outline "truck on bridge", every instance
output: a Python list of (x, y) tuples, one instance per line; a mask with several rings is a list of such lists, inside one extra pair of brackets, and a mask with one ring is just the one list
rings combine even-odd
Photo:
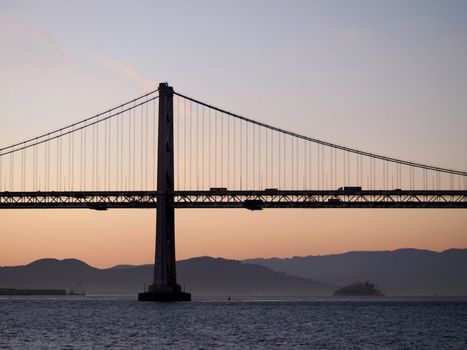
[(347, 194), (356, 194), (362, 191), (362, 187), (358, 186), (346, 186), (338, 188), (338, 191), (342, 191)]

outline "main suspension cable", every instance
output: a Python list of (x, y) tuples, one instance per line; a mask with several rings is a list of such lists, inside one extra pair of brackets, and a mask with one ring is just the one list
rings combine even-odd
[(343, 146), (313, 138), (299, 134), (266, 124), (228, 111), (195, 99), (174, 91), (174, 94), (181, 97), (227, 115), (271, 130), (298, 138), (313, 142), (321, 145), (335, 148), (347, 152), (353, 153), (372, 158), (381, 160), (413, 167), (457, 175), (463, 176), (467, 176), (467, 172), (463, 171), (450, 169), (434, 166), (408, 161), (359, 150)]

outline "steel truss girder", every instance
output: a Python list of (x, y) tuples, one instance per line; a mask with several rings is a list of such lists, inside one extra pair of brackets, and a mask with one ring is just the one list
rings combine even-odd
[[(375, 190), (364, 190), (352, 193), (336, 190), (307, 191), (267, 190), (239, 191), (221, 190), (213, 191), (174, 191), (171, 204), (176, 208), (245, 208), (255, 210), (267, 208), (467, 208), (467, 191), (450, 191), (432, 190), (428, 191), (404, 190), (379, 191)], [(55, 209), (64, 208), (104, 210), (115, 208), (156, 208), (158, 191), (81, 191), (79, 192), (0, 192), (0, 209)]]

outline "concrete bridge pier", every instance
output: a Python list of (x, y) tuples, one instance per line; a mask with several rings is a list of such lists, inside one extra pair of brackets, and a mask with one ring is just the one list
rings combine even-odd
[(175, 246), (175, 211), (173, 206), (174, 176), (173, 119), (173, 88), (166, 83), (161, 83), (159, 86), (159, 111), (158, 140), (157, 199), (156, 228), (156, 246), (153, 284), (149, 286), (148, 291), (138, 294), (138, 301), (191, 301), (191, 294), (182, 291), (180, 286), (177, 282), (176, 273)]

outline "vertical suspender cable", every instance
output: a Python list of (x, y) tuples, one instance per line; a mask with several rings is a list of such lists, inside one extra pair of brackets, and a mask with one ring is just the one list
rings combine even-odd
[[(74, 162), (74, 135), (75, 137), (74, 131), (73, 132), (72, 130), (71, 137), (71, 182), (70, 187), (73, 192), (74, 188), (74, 173), (75, 169)], [(73, 131), (74, 129), (74, 127), (73, 126)]]
[(120, 138), (120, 128), (121, 110), (118, 116), (117, 115), (116, 124), (116, 146), (115, 144), (116, 150), (115, 154), (116, 156), (115, 160), (116, 170), (116, 180), (115, 188), (118, 192), (119, 188), (120, 175), (119, 173), (120, 171), (119, 166), (120, 148), (119, 150)]
[(295, 168), (294, 165), (295, 161), (294, 152), (294, 139), (292, 136), (290, 140), (291, 142), (291, 188), (292, 190), (295, 189), (295, 179), (294, 172)]
[(386, 182), (387, 182), (386, 186), (386, 190), (389, 190), (389, 170), (390, 162), (389, 164), (386, 160)]
[(248, 191), (249, 188), (249, 170), (248, 172), (249, 164), (249, 141), (248, 143), (249, 135), (249, 123), (247, 122), (245, 122), (246, 128), (246, 145), (245, 149), (246, 159), (246, 169), (245, 186)]
[(103, 151), (104, 155), (103, 159), (104, 167), (103, 181), (103, 185), (102, 189), (105, 190), (107, 185), (107, 129), (108, 125), (107, 124), (107, 120), (104, 120), (103, 130), (104, 132), (104, 144)]
[(286, 141), (287, 135), (285, 134), (283, 134), (283, 166), (284, 170), (283, 175), (283, 181), (284, 189), (287, 189), (287, 167), (287, 145)]
[(109, 174), (108, 178), (109, 180), (108, 189), (109, 191), (112, 187), (112, 174), (111, 176), (112, 170), (111, 171), (112, 165), (112, 150), (114, 149), (112, 146), (112, 127), (113, 119), (109, 120), (109, 136), (108, 140), (109, 144), (108, 149), (109, 150), (108, 163)]
[(149, 160), (148, 151), (149, 151), (148, 146), (148, 135), (149, 121), (148, 117), (149, 113), (149, 104), (150, 103), (146, 102), (145, 127), (145, 189), (147, 192), (148, 188), (148, 164)]
[(269, 141), (268, 134), (269, 136), (269, 131), (267, 128), (265, 131), (265, 187), (273, 187), (269, 185), (268, 171), (269, 169), (269, 151), (268, 153), (269, 145)]
[(133, 115), (133, 162), (133, 166), (132, 164), (133, 170), (133, 185), (131, 189), (132, 190), (136, 190), (136, 127), (137, 111), (137, 107), (135, 107)]
[(347, 156), (347, 176), (348, 180), (347, 183), (350, 187), (351, 184), (351, 182), (350, 175), (351, 175), (350, 168), (350, 152), (346, 152)]
[(377, 178), (376, 171), (376, 161), (373, 157), (373, 190), (377, 189), (376, 188), (376, 182)]
[(21, 153), (21, 163), (20, 170), (21, 176), (20, 185), (20, 189), (23, 193), (24, 191), (24, 150), (22, 150)]
[(71, 135), (73, 134), (69, 134), (68, 137), (68, 186), (67, 186), (69, 191), (71, 191), (71, 175), (72, 169), (71, 171), (72, 165), (72, 150)]
[(196, 104), (196, 125), (195, 123), (196, 129), (196, 174), (197, 190), (199, 190), (200, 189), (199, 184), (199, 106), (200, 105)]
[(309, 169), (309, 187), (311, 190), (312, 186), (312, 146), (311, 142), (308, 142), (309, 153), (308, 151), (309, 159), (308, 163)]
[(183, 136), (184, 149), (184, 177), (183, 181), (184, 185), (184, 190), (188, 189), (187, 188), (186, 183), (186, 174), (187, 170), (186, 165), (186, 161), (187, 143), (186, 126), (187, 120), (186, 122), (187, 117), (186, 112), (186, 102), (185, 100), (183, 101), (184, 107), (183, 123), (184, 121), (183, 130), (184, 138)]
[(328, 148), (330, 149), (330, 185), (331, 189), (334, 189), (333, 176), (333, 149), (332, 147)]
[(125, 182), (125, 190), (129, 190), (129, 186), (131, 179), (131, 153), (132, 155), (131, 148), (132, 143), (131, 140), (132, 131), (131, 133), (132, 115), (135, 109), (131, 109), (129, 110), (128, 121), (128, 174), (127, 178)]
[(124, 175), (123, 177), (124, 171), (124, 139), (125, 137), (124, 130), (125, 114), (122, 114), (120, 118), (120, 146), (120, 188), (123, 192), (124, 188)]
[(219, 183), (222, 187), (224, 184), (223, 170), (224, 168), (224, 125), (223, 123), (224, 117), (222, 113), (220, 115), (220, 126), (221, 130), (220, 137), (220, 145), (221, 143), (220, 150), (220, 181)]
[(325, 175), (325, 166), (324, 157), (325, 159), (324, 145), (322, 145), (321, 150), (321, 163), (322, 161), (321, 168), (321, 173), (322, 189), (325, 189), (326, 182)]
[(252, 136), (253, 148), (252, 161), (253, 159), (252, 168), (252, 183), (253, 189), (257, 189), (257, 175), (256, 168), (257, 170), (256, 150), (256, 126), (254, 123), (252, 126)]
[(218, 130), (217, 119), (217, 111), (215, 111), (214, 114), (214, 183), (216, 188), (218, 186), (218, 182), (217, 171), (218, 165), (217, 161), (218, 149), (217, 128)]
[(116, 188), (121, 191), (123, 190), (122, 185), (122, 179), (123, 157), (123, 125), (124, 115), (122, 109), (117, 119), (117, 124), (116, 147), (117, 151), (116, 156), (116, 162), (117, 166), (116, 171)]
[(321, 188), (320, 183), (321, 185), (320, 176), (321, 172), (320, 171), (320, 167), (321, 163), (320, 158), (320, 144), (317, 144), (317, 187), (319, 191)]
[(298, 190), (300, 186), (298, 184), (299, 174), (298, 157), (300, 150), (298, 146), (299, 145), (298, 142), (298, 138), (295, 138), (295, 144), (297, 151), (297, 182), (296, 180), (297, 184), (297, 190)]
[[(144, 142), (143, 137), (143, 121), (144, 109), (144, 105), (141, 105), (140, 110), (141, 108), (140, 119), (140, 150), (139, 148), (140, 154), (140, 190), (144, 189), (143, 188), (143, 146)], [(133, 189), (136, 190), (136, 188)]]
[[(38, 145), (37, 148), (37, 155), (36, 168), (36, 172), (38, 180), (37, 187), (38, 187), (38, 191), (41, 191), (42, 189), (41, 179), (40, 166), (40, 155), (41, 145)], [(11, 161), (14, 162), (14, 159)]]
[(274, 133), (271, 129), (270, 135), (271, 133), (270, 143), (271, 141), (271, 149), (270, 153), (271, 157), (271, 163), (270, 161), (271, 167), (271, 186), (272, 188), (275, 187), (274, 184), (274, 151), (273, 147), (274, 143)]
[[(35, 169), (36, 157), (36, 147), (38, 146), (34, 146), (32, 149), (32, 159), (33, 157), (32, 164), (32, 191), (35, 191), (36, 189), (36, 181)], [(6, 180), (5, 182), (5, 188), (7, 187)]]
[[(279, 150), (278, 155), (279, 155), (278, 160), (278, 172), (279, 188), (282, 188), (282, 184), (281, 186), (282, 181), (282, 171), (281, 162), (282, 158), (281, 151), (282, 150), (281, 143), (282, 134), (280, 132), (278, 135), (278, 146)], [(285, 169), (285, 166), (284, 167)]]
[(344, 169), (344, 186), (346, 186), (348, 185), (347, 180), (347, 153), (344, 151), (342, 151), (342, 155), (344, 159), (344, 165), (343, 163)]
[(206, 107), (202, 106), (202, 188), (205, 189), (206, 189), (205, 184), (205, 126), (206, 128), (205, 119), (205, 108)]
[(176, 170), (177, 176), (177, 190), (180, 190), (180, 166), (181, 160), (180, 139), (180, 99), (181, 98), (176, 95), (175, 94), (176, 102), (176, 107), (177, 111), (176, 112), (176, 147), (177, 151), (176, 153), (177, 161), (177, 166)]
[[(105, 128), (105, 144), (106, 142), (105, 149), (105, 155), (104, 159), (105, 169), (105, 177), (103, 189), (104, 190), (108, 191), (109, 189), (110, 165), (109, 167), (110, 149), (109, 143), (110, 127), (111, 127), (110, 123), (111, 119), (107, 119), (104, 124)], [(111, 114), (110, 112), (109, 115)]]
[(357, 183), (359, 184), (360, 175), (359, 172), (359, 156), (357, 153), (356, 158), (357, 161), (356, 162), (357, 164), (356, 169), (356, 173)]
[(199, 106), (200, 105), (196, 104), (196, 189), (199, 190)]
[(47, 190), (47, 165), (48, 157), (47, 159), (48, 154), (47, 149), (48, 151), (48, 143), (47, 141), (44, 145), (44, 188), (46, 192)]
[(240, 125), (240, 158), (239, 156), (240, 164), (240, 190), (243, 190), (243, 184), (242, 180), (243, 174), (243, 123), (244, 123), (241, 119), (239, 123)]
[(310, 153), (309, 142), (305, 140), (304, 141), (304, 151), (305, 155), (304, 166), (305, 179), (304, 180), (304, 189), (309, 190), (311, 189), (310, 185), (310, 181), (311, 173), (309, 172), (310, 166), (309, 167), (310, 161)]
[(261, 127), (258, 127), (258, 188), (261, 189), (262, 185), (262, 180), (261, 155)]
[[(152, 142), (153, 140), (152, 151), (153, 154), (152, 159), (152, 164), (153, 164), (152, 168), (153, 172), (152, 183), (152, 189), (156, 189), (156, 159), (157, 154), (156, 145), (156, 139), (157, 133), (156, 135), (157, 130), (156, 126), (157, 122), (156, 115), (156, 101), (154, 98), (153, 103), (153, 123)], [(179, 159), (179, 149), (178, 152), (177, 156)], [(179, 172), (179, 169), (177, 169), (177, 172)]]
[(84, 152), (83, 161), (83, 190), (87, 190), (87, 159), (86, 161), (87, 153), (87, 131), (86, 122), (85, 124), (85, 128), (83, 129), (84, 133), (83, 140), (84, 138), (83, 145)]
[(79, 143), (80, 147), (80, 158), (79, 163), (80, 161), (79, 168), (80, 169), (79, 172), (80, 176), (79, 181), (79, 190), (82, 191), (83, 191), (83, 150), (83, 129), (81, 129), (80, 132), (80, 139)]
[(9, 180), (10, 184), (10, 192), (13, 192), (14, 190), (14, 175), (13, 171), (14, 167), (14, 153), (10, 153), (10, 168), (9, 166), (10, 173), (9, 177), (11, 178)]
[(233, 189), (237, 189), (236, 182), (236, 126), (237, 122), (236, 119), (233, 119)]
[(364, 156), (360, 155), (360, 182), (362, 185), (363, 188), (363, 157)]
[(286, 139), (287, 141), (287, 135), (285, 134), (283, 134), (283, 176), (283, 185), (284, 189), (287, 189), (288, 184), (287, 183), (287, 170), (288, 166), (287, 161), (287, 144)]
[(57, 174), (58, 190), (61, 191), (62, 189), (62, 136), (60, 132), (60, 136), (57, 140), (58, 144), (57, 158)]
[(211, 109), (208, 109), (208, 117), (209, 121), (208, 138), (209, 142), (208, 149), (208, 175), (209, 187), (213, 186), (212, 185), (211, 174), (211, 154), (212, 146), (211, 148), (212, 141), (211, 118)]
[(96, 186), (97, 190), (100, 190), (100, 172), (99, 151), (99, 136), (100, 138), (99, 129), (99, 123), (97, 123), (96, 126)]
[(192, 150), (193, 150), (192, 143), (192, 130), (193, 118), (192, 103), (190, 100), (190, 106), (189, 111), (190, 109), (189, 116), (189, 160), (188, 158), (189, 164), (189, 170), (188, 168), (189, 174), (189, 188), (187, 189), (192, 189), (192, 172), (193, 174), (192, 165), (192, 159), (193, 155)]

